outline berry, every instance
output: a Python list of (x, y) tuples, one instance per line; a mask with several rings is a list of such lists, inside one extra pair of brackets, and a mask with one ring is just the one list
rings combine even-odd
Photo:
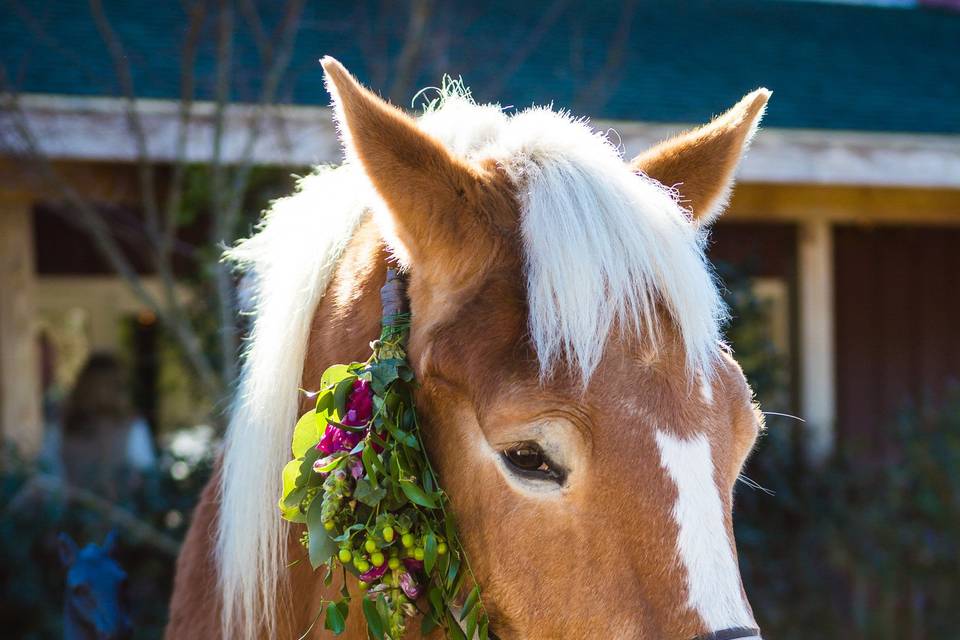
[(415, 540), (412, 534), (407, 533), (402, 535), (401, 541), (402, 545), (406, 548), (410, 548), (414, 546)]
[(391, 556), (388, 562), (388, 567), (392, 570), (396, 570), (400, 568), (401, 562), (399, 558), (395, 556)]
[(370, 586), (368, 583), (361, 580), (362, 581), (358, 581), (358, 587), (362, 593), (368, 590)]
[(414, 549), (413, 553), (414, 557), (416, 560), (421, 561), (424, 559), (424, 549), (419, 547), (418, 547)]
[(382, 552), (376, 552), (371, 555), (371, 562), (375, 567), (379, 567), (383, 565), (385, 561), (385, 558)]
[(437, 546), (437, 553), (441, 556), (446, 554), (448, 550), (447, 544), (443, 542), (440, 542)]
[(391, 543), (393, 541), (395, 532), (391, 526), (387, 526), (383, 528), (382, 534), (384, 539), (387, 543)]
[(346, 548), (341, 548), (338, 553), (338, 557), (341, 562), (345, 564), (350, 562), (353, 556), (350, 550)]
[(328, 520), (323, 522), (323, 526), (325, 530), (329, 531), (333, 530), (335, 525), (334, 525), (333, 521)]
[(361, 558), (358, 562), (355, 562), (355, 566), (357, 570), (363, 573), (367, 572), (370, 568), (370, 563), (366, 560)]
[(365, 542), (364, 547), (367, 553), (374, 553), (377, 549), (377, 545), (373, 539), (368, 538)]

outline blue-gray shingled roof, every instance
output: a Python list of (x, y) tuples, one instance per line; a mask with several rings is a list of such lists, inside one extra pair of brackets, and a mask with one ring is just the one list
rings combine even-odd
[[(462, 76), (477, 98), (517, 106), (550, 102), (593, 117), (660, 122), (701, 122), (760, 85), (775, 90), (766, 125), (783, 127), (943, 133), (960, 134), (960, 13), (928, 8), (906, 9), (768, 0), (605, 1), (495, 0), (488, 2), (439, 3), (429, 18), (416, 70), (405, 95), (408, 101), (415, 87), (437, 84), (443, 72)], [(5, 3), (0, 20), (0, 56), (8, 81), (22, 91), (74, 95), (117, 95), (116, 75), (86, 1), (64, 0), (35, 3), (24, 0), (0, 0)], [(307, 2), (289, 72), (281, 87), (281, 100), (315, 106), (329, 103), (317, 60), (326, 53), (336, 56), (363, 80), (386, 92), (392, 79), (383, 63), (397, 56), (408, 21), (408, 3), (377, 0)], [(175, 99), (180, 93), (180, 55), (187, 24), (183, 1), (104, 0), (105, 11), (128, 53), (138, 96)], [(241, 10), (237, 9), (233, 98), (254, 101), (262, 75), (259, 56)], [(210, 97), (213, 84), (215, 24), (207, 19), (196, 69), (198, 98)], [(256, 2), (267, 29), (278, 23), (280, 0)]]

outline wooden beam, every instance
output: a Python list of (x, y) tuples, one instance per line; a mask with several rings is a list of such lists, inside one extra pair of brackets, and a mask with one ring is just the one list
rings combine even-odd
[(821, 220), (800, 224), (798, 236), (799, 299), (799, 348), (801, 417), (805, 420), (807, 454), (812, 461), (821, 462), (831, 453), (834, 443), (834, 425), (836, 417), (835, 376), (834, 308), (833, 290), (834, 277), (833, 258), (833, 229), (829, 222)]
[(764, 222), (809, 222), (821, 220), (839, 224), (870, 225), (960, 225), (960, 189), (879, 187), (875, 186), (832, 186), (801, 184), (772, 184), (738, 183), (735, 188), (730, 205), (721, 220)]
[(0, 192), (0, 426), (4, 439), (16, 445), (24, 456), (31, 457), (39, 452), (43, 438), (41, 387), (38, 358), (38, 346), (35, 333), (35, 285), (31, 201), (24, 196)]

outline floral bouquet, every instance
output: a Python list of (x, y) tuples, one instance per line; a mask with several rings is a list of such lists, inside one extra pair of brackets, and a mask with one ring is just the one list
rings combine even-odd
[[(343, 631), (352, 598), (347, 586), (349, 573), (356, 577), (369, 634), (378, 640), (399, 640), (405, 631), (408, 617), (423, 613), (421, 631), (425, 634), (440, 626), (449, 638), (488, 638), (488, 621), (477, 586), (472, 587), (456, 617), (451, 610), (468, 574), (476, 585), (447, 508), (447, 499), (424, 452), (413, 402), (414, 375), (405, 357), (404, 343), (409, 327), (409, 314), (385, 314), (381, 338), (371, 344), (372, 355), (366, 362), (334, 365), (323, 372), (315, 408), (302, 416), (294, 429), (291, 460), (283, 469), (283, 492), (278, 506), (284, 519), (307, 526), (301, 539), (314, 569), (325, 566), (324, 583), (329, 585), (338, 566), (344, 579), (339, 600), (325, 601), (313, 624), (325, 613), (325, 627), (337, 635)], [(402, 284), (391, 270), (383, 295), (386, 304), (391, 283)]]

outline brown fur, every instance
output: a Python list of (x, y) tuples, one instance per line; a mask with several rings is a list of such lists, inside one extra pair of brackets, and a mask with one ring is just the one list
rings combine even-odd
[(735, 171), (743, 154), (745, 145), (771, 94), (767, 89), (758, 89), (745, 97), (736, 105), (708, 124), (665, 141), (640, 154), (631, 162), (631, 166), (664, 184), (677, 189), (685, 206), (689, 208), (695, 219), (708, 223), (720, 213), (725, 205)]
[[(394, 237), (372, 218), (361, 224), (315, 315), (302, 386), (313, 388), (326, 365), (363, 359), (379, 328), (379, 297), (390, 241), (403, 243), (411, 271), (410, 298), (414, 320), (408, 353), (421, 385), (417, 400), (429, 453), (450, 496), (468, 555), (481, 586), (492, 626), (502, 638), (571, 638), (684, 639), (706, 631), (697, 613), (687, 608), (686, 578), (676, 552), (677, 527), (670, 515), (677, 490), (661, 467), (653, 430), (666, 429), (682, 436), (704, 432), (711, 442), (730, 543), (733, 484), (759, 429), (749, 389), (737, 364), (729, 357), (722, 362), (713, 385), (713, 402), (708, 406), (686, 376), (681, 342), (667, 331), (656, 358), (651, 358), (639, 337), (611, 339), (587, 390), (563, 372), (541, 383), (536, 358), (527, 339), (522, 250), (517, 232), (520, 211), (508, 180), (494, 167), (475, 169), (454, 158), (438, 142), (419, 132), (407, 117), (364, 90), (336, 63), (325, 59), (324, 66), (343, 110), (342, 123), (355, 153), (388, 206)], [(212, 556), (216, 500), (214, 481), (199, 504), (180, 561), (167, 638), (220, 638)], [(531, 429), (543, 418), (567, 425), (577, 465), (558, 497), (538, 498), (518, 491), (507, 481), (494, 456), (508, 445), (535, 437)], [(718, 151), (732, 120), (717, 135), (685, 137), (659, 149), (642, 164), (656, 177), (689, 185), (685, 194), (697, 208), (708, 203), (729, 172), (709, 162), (709, 150)], [(322, 595), (333, 595), (303, 561), (289, 571), (289, 592), (278, 596), (281, 618), (280, 638), (296, 637), (310, 625)], [(354, 607), (344, 638), (365, 638), (362, 614)], [(303, 555), (296, 542), (302, 527), (290, 526), (291, 558)], [(743, 114), (735, 119), (742, 130), (754, 123)], [(409, 637), (417, 637), (418, 622), (411, 622)], [(318, 624), (311, 637), (328, 637)]]

